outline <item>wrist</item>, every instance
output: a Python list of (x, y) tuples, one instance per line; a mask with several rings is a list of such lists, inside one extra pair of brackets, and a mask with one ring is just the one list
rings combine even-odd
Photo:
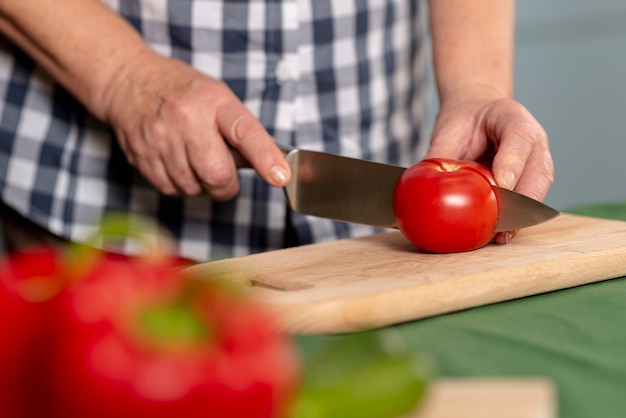
[(124, 54), (117, 56), (115, 60), (109, 63), (104, 70), (100, 72), (87, 99), (86, 106), (96, 117), (105, 122), (110, 123), (115, 107), (121, 105), (115, 102), (119, 92), (131, 90), (134, 80), (142, 77), (137, 75), (143, 72), (142, 68), (149, 67), (152, 56), (156, 54), (146, 44), (142, 43), (131, 49), (127, 48)]
[(122, 77), (129, 62), (137, 60), (139, 55), (144, 55), (149, 48), (140, 35), (126, 20), (99, 0), (63, 0), (63, 7), (59, 7), (57, 0), (22, 0), (18, 2), (0, 2), (0, 32), (24, 51), (87, 108), (99, 118), (103, 118), (106, 112), (103, 108), (107, 101), (107, 90)]
[(509, 99), (513, 98), (513, 88), (511, 84), (500, 85), (484, 81), (477, 81), (475, 82), (451, 83), (438, 86), (439, 101), (442, 106), (448, 103), (452, 103), (472, 99), (470, 100), (492, 101), (502, 99)]

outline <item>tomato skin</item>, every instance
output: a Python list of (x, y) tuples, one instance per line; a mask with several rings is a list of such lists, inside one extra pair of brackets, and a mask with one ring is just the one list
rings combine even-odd
[(498, 217), (498, 209), (497, 198), (492, 188), (496, 183), (492, 173), (484, 166), (474, 161), (462, 161), (440, 158), (434, 158), (421, 161), (408, 168), (399, 179), (394, 190), (393, 207), (398, 227), (405, 237), (420, 249), (435, 253), (445, 253), (469, 251), (482, 247), (493, 239)]

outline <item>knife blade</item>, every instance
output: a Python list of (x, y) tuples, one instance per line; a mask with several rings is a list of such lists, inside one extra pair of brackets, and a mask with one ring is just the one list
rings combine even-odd
[[(399, 166), (380, 163), (311, 150), (293, 149), (280, 145), (281, 150), (286, 154), (286, 158), (292, 172), (292, 178), (284, 190), (289, 205), (294, 212), (346, 222), (363, 224), (387, 228), (397, 228), (392, 205), (395, 185), (406, 168)], [(498, 201), (499, 215), (495, 232), (502, 232), (524, 228), (544, 222), (558, 216), (560, 212), (538, 201), (516, 192), (492, 185)], [(250, 167), (240, 154), (233, 151), (238, 168)]]
[(392, 206), (393, 192), (395, 185), (405, 168), (326, 153), (306, 150), (291, 150), (286, 157), (292, 172), (292, 179), (284, 190), (291, 209), (297, 212), (342, 221), (391, 228), (397, 228)]

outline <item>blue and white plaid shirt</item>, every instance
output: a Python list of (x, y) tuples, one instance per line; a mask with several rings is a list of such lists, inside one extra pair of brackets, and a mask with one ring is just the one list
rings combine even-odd
[[(209, 75), (224, 80), (278, 141), (301, 148), (323, 150), (348, 156), (408, 166), (419, 158), (418, 143), (424, 127), (424, 23), (418, 13), (418, 0), (104, 0), (130, 22), (157, 52), (183, 60)], [(114, 210), (150, 215), (174, 235), (180, 255), (202, 261), (282, 248), (287, 205), (282, 190), (269, 187), (251, 170), (240, 170), (241, 191), (236, 200), (217, 204), (208, 197), (167, 197), (158, 193), (129, 165), (108, 128), (91, 115), (25, 55), (0, 37), (0, 196), (6, 204), (57, 235), (79, 241), (90, 235), (105, 213)], [(374, 228), (293, 214), (292, 219), (300, 244), (375, 233)]]

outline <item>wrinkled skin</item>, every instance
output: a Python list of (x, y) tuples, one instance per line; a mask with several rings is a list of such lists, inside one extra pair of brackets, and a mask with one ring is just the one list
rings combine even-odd
[[(549, 148), (548, 136), (542, 127), (526, 108), (512, 99), (495, 99), (485, 92), (480, 94), (469, 94), (457, 99), (451, 99), (442, 106), (433, 131), (430, 148), (425, 158), (442, 157), (463, 160), (475, 160), (483, 163), (490, 168), (499, 186), (519, 192), (540, 201), (544, 199), (554, 181), (554, 164)], [(510, 231), (498, 234), (496, 242), (505, 243), (511, 240), (517, 231)]]

